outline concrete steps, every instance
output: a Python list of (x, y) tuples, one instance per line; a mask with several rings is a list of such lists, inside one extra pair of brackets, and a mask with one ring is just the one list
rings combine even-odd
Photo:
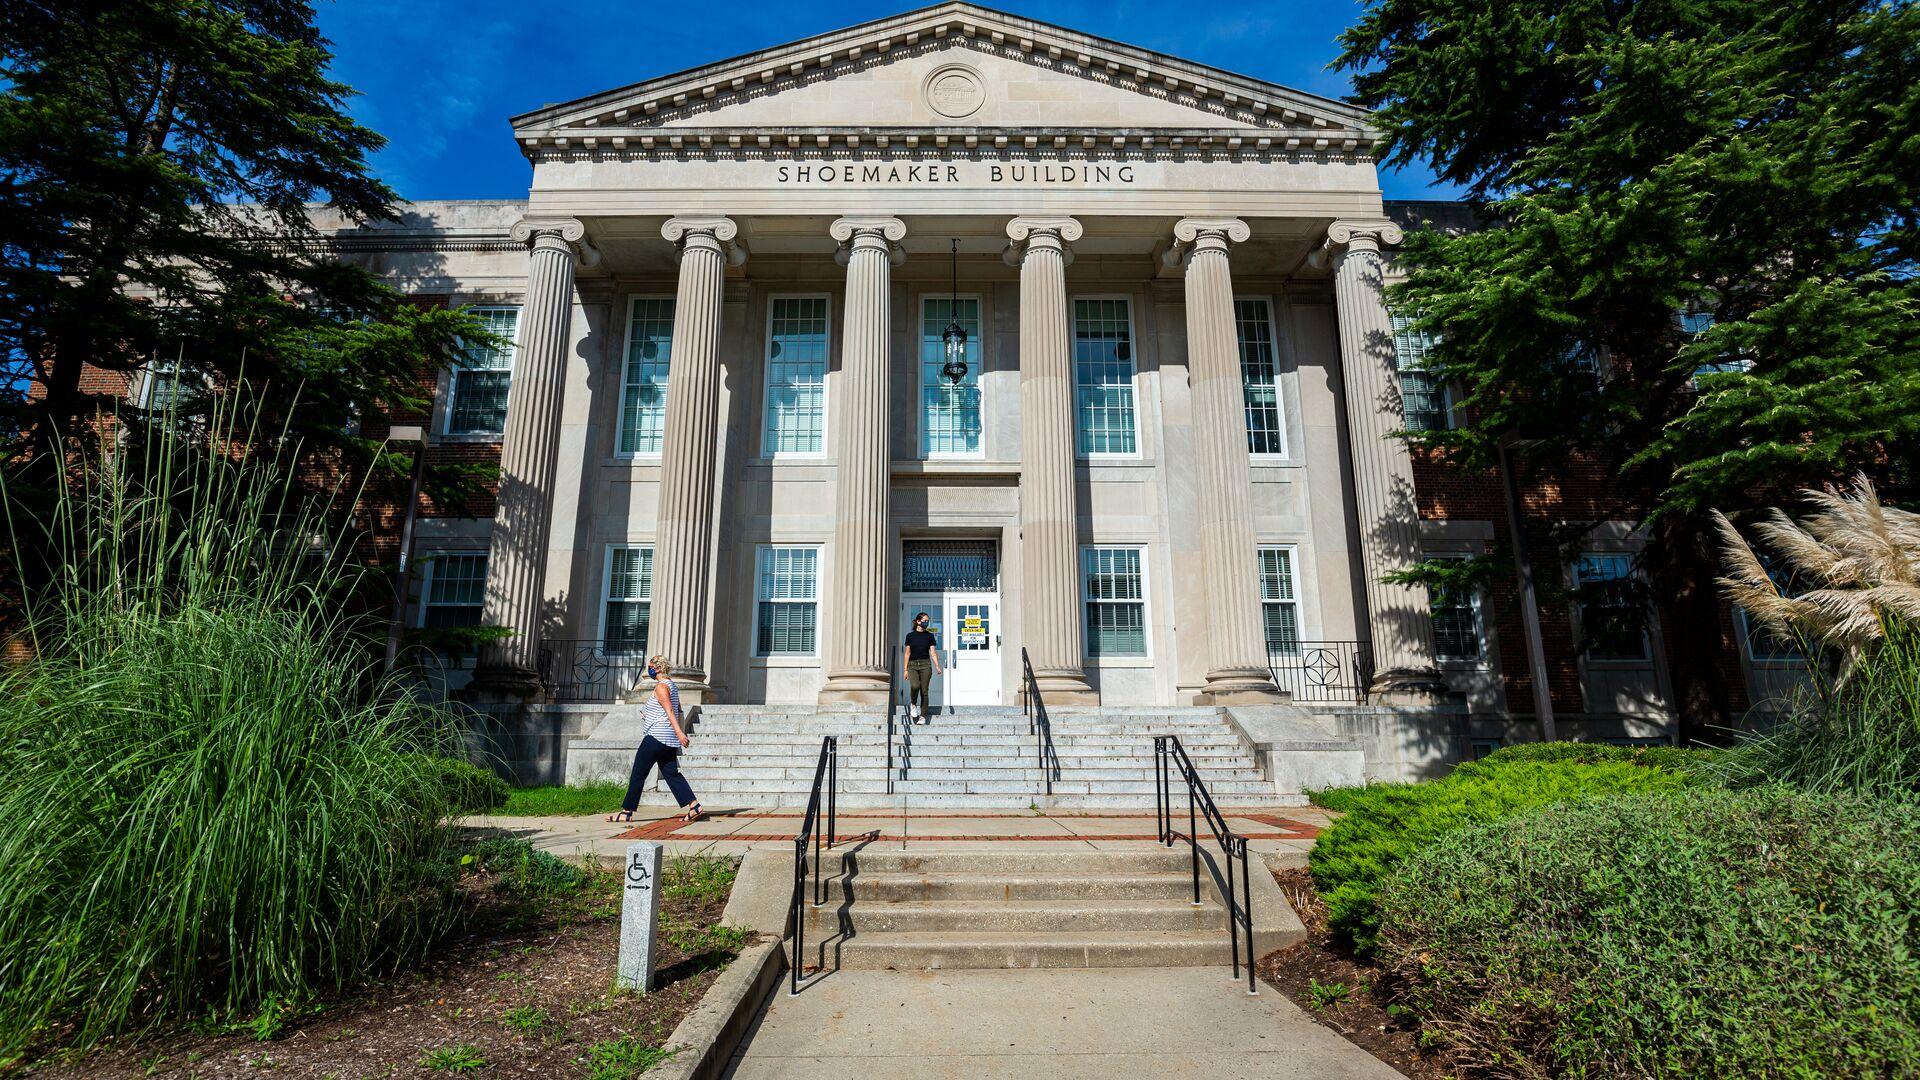
[[(1202, 866), (1200, 903), (1194, 904), (1191, 856), (1186, 846), (1099, 850), (889, 850), (842, 846), (824, 890), (825, 904), (803, 906), (803, 963), (807, 969), (900, 969), (1225, 966), (1229, 959), (1228, 917), (1209, 861)], [(1303, 938), (1304, 932), (1269, 877), (1255, 880), (1255, 948), (1260, 955)], [(791, 874), (790, 865), (770, 853), (754, 873)]]
[[(933, 716), (929, 723), (909, 726), (900, 718), (892, 740), (892, 791), (888, 784), (889, 746), (884, 712), (829, 707), (712, 705), (698, 712), (682, 767), (696, 793), (709, 806), (805, 806), (824, 735), (838, 736), (839, 805), (851, 809), (906, 807), (913, 809), (1014, 808), (1140, 809), (1154, 802), (1153, 735), (1176, 733), (1217, 801), (1226, 806), (1288, 806), (1302, 803), (1299, 795), (1280, 793), (1240, 733), (1218, 709), (1174, 707), (1081, 707), (1050, 710), (1047, 773), (1040, 768), (1039, 743), (1018, 707), (981, 707)], [(612, 738), (606, 732), (623, 732), (625, 706), (618, 706), (594, 737), (570, 745), (569, 774), (572, 780), (624, 780), (638, 737)], [(648, 805), (671, 805), (670, 795), (657, 782), (643, 800)]]

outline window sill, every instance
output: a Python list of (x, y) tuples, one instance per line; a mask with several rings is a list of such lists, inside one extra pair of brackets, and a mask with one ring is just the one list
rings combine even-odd
[(1120, 657), (1088, 657), (1083, 659), (1083, 666), (1096, 669), (1143, 669), (1155, 667), (1155, 662), (1151, 656), (1136, 657), (1132, 656), (1122, 656)]
[(820, 657), (816, 654), (809, 655), (789, 654), (751, 657), (750, 667), (763, 669), (782, 668), (817, 668), (821, 666)]
[(890, 462), (890, 473), (895, 476), (935, 475), (956, 476), (998, 476), (1019, 477), (1022, 468), (1018, 461), (997, 461), (978, 458), (932, 458), (919, 460), (897, 460)]
[(503, 442), (504, 434), (474, 433), (444, 433), (432, 436), (430, 445), (499, 444)]

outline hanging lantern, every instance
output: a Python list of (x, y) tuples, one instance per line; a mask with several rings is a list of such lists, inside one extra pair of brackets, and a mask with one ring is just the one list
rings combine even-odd
[(945, 360), (942, 373), (953, 385), (958, 386), (968, 374), (969, 366), (966, 360), (967, 333), (957, 318), (957, 239), (952, 239), (951, 246), (952, 284), (950, 311), (953, 317), (942, 334)]

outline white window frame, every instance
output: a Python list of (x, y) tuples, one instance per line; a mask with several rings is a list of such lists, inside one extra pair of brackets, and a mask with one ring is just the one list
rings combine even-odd
[(1265, 308), (1272, 357), (1274, 406), (1278, 425), (1277, 430), (1280, 450), (1255, 452), (1249, 445), (1248, 452), (1253, 464), (1273, 464), (1290, 459), (1290, 430), (1287, 418), (1287, 397), (1282, 362), (1282, 352), (1276, 300), (1270, 294), (1234, 295), (1236, 361), (1241, 365), (1242, 399), (1243, 413), (1247, 407), (1246, 398), (1247, 386), (1244, 361), (1241, 357), (1240, 321), (1237, 306), (1242, 301), (1262, 303)]
[[(1137, 305), (1133, 295), (1126, 293), (1088, 293), (1069, 295), (1067, 309), (1069, 360), (1071, 367), (1070, 392), (1073, 411), (1073, 437), (1076, 460), (1094, 462), (1137, 461), (1143, 458), (1143, 437), (1142, 410), (1145, 396), (1142, 391), (1140, 368), (1140, 339), (1137, 327)], [(1083, 431), (1079, 395), (1080, 386), (1078, 358), (1074, 352), (1077, 319), (1076, 308), (1080, 301), (1119, 301), (1126, 305), (1130, 374), (1128, 384), (1132, 398), (1131, 419), (1133, 450), (1129, 452), (1090, 452), (1083, 449)]]
[[(462, 374), (469, 370), (457, 362), (446, 367), (444, 401), (438, 411), (437, 433), (443, 438), (456, 441), (497, 442), (503, 438), (507, 417), (503, 416), (501, 432), (457, 432), (452, 429), (459, 391), (459, 382)], [(524, 329), (524, 305), (516, 303), (497, 302), (493, 303), (473, 303), (469, 305), (470, 313), (510, 310), (514, 312), (514, 330), (512, 338), (506, 347), (507, 363), (504, 369), (484, 369), (493, 371), (504, 370), (508, 375), (509, 401), (511, 385), (516, 377), (521, 339)]]
[[(1478, 655), (1472, 658), (1443, 656), (1439, 654), (1436, 637), (1436, 662), (1443, 668), (1466, 670), (1482, 669), (1488, 667), (1490, 650), (1483, 601), (1483, 590), (1476, 586), (1469, 590), (1467, 599)], [(1423, 551), (1423, 558), (1429, 561), (1465, 562), (1474, 557), (1471, 552), (1459, 550), (1440, 550), (1428, 548)]]
[[(1398, 338), (1404, 333), (1413, 333), (1410, 327), (1403, 331), (1395, 322), (1400, 321), (1409, 323), (1418, 321), (1419, 315), (1401, 315), (1389, 311), (1389, 333), (1393, 341), (1395, 357), (1395, 391), (1400, 397), (1403, 425), (1408, 431), (1451, 430), (1457, 426), (1455, 414), (1456, 406), (1454, 391), (1450, 381), (1439, 380), (1436, 384), (1442, 422), (1438, 427), (1413, 428), (1406, 418), (1406, 395), (1403, 375), (1410, 372), (1435, 377), (1430, 368), (1406, 365), (1401, 358)], [(1429, 335), (1424, 351), (1429, 350), (1438, 340), (1438, 335)]]
[[(837, 342), (833, 317), (833, 297), (830, 293), (808, 292), (804, 293), (781, 293), (769, 295), (764, 319), (761, 355), (762, 372), (761, 433), (761, 457), (769, 461), (819, 461), (827, 459), (830, 449), (832, 396), (831, 375)], [(822, 362), (820, 424), (820, 451), (780, 451), (775, 446), (772, 408), (774, 359), (770, 353), (774, 342), (773, 327), (776, 305), (782, 300), (818, 300), (824, 303), (824, 321), (825, 353)]]
[[(929, 291), (921, 294), (915, 306), (917, 318), (914, 328), (916, 386), (914, 401), (919, 459), (930, 461), (958, 461), (981, 460), (985, 458), (988, 444), (986, 390), (985, 375), (987, 311), (984, 296), (974, 293), (954, 295)], [(972, 452), (930, 451), (925, 398), (927, 390), (927, 366), (921, 353), (925, 346), (926, 311), (929, 300), (973, 300), (977, 309), (978, 334), (968, 342), (978, 346), (979, 364), (970, 364), (980, 398), (980, 425), (977, 451)]]
[[(670, 293), (637, 293), (629, 296), (619, 370), (618, 392), (615, 398), (614, 451), (615, 458), (634, 461), (659, 461), (664, 449), (664, 433), (662, 451), (626, 451), (622, 449), (627, 431), (626, 397), (631, 369), (634, 359), (632, 351), (635, 312), (640, 302), (665, 300), (673, 306), (669, 322), (667, 371), (670, 382), (673, 358), (672, 354), (677, 338), (678, 324), (677, 297)], [(665, 411), (668, 406), (670, 383), (662, 390), (662, 432), (665, 427)]]
[[(1305, 626), (1301, 565), (1298, 545), (1294, 543), (1261, 543), (1256, 545), (1256, 585), (1259, 589), (1262, 618), (1263, 647), (1270, 662), (1277, 658), (1299, 659), (1301, 655), (1298, 647), (1308, 639)], [(1272, 652), (1265, 640), (1265, 613), (1268, 604), (1289, 604), (1293, 607), (1296, 637), (1296, 652), (1291, 654)], [(1291, 600), (1268, 600), (1265, 594), (1264, 572), (1261, 564), (1262, 554), (1268, 551), (1284, 552), (1287, 557), (1292, 595)]]
[[(1589, 665), (1620, 668), (1639, 668), (1658, 664), (1659, 660), (1655, 650), (1654, 633), (1656, 626), (1655, 612), (1645, 611), (1641, 632), (1642, 650), (1638, 657), (1613, 656), (1609, 657), (1598, 656), (1586, 647), (1585, 606), (1576, 599), (1572, 605), (1573, 611), (1576, 650), (1583, 662)], [(1627, 560), (1630, 578), (1640, 580), (1640, 571), (1634, 564), (1635, 553), (1631, 551), (1601, 548), (1586, 548), (1579, 552), (1568, 567), (1569, 575), (1576, 590), (1583, 585), (1580, 568), (1583, 561), (1589, 558), (1619, 558)]]
[(602, 569), (597, 631), (594, 637), (595, 652), (599, 655), (635, 656), (645, 654), (650, 642), (644, 641), (632, 649), (609, 650), (607, 641), (609, 607), (613, 602), (630, 603), (646, 603), (648, 610), (649, 638), (651, 634), (651, 608), (653, 588), (657, 571), (657, 560), (649, 567), (647, 595), (643, 598), (620, 598), (616, 601), (611, 592), (613, 580), (612, 572), (616, 553), (624, 551), (645, 551), (650, 553), (650, 558), (658, 560), (653, 541), (633, 541), (605, 545)]
[[(425, 629), (428, 625), (428, 611), (435, 606), (452, 606), (448, 605), (434, 605), (431, 601), (433, 580), (441, 558), (448, 557), (478, 557), (482, 560), (483, 572), (490, 562), (490, 550), (471, 548), (436, 548), (425, 551), (415, 560), (420, 569), (418, 595), (412, 622), (416, 628)], [(485, 578), (483, 573), (483, 591), (480, 620), (484, 620), (484, 584)]]
[[(764, 543), (755, 546), (752, 590), (753, 604), (751, 625), (752, 643), (751, 655), (757, 659), (776, 662), (783, 660), (816, 659), (820, 656), (822, 603), (821, 599), (825, 562), (823, 545), (811, 543)], [(813, 650), (807, 653), (762, 651), (760, 640), (760, 607), (762, 603), (811, 603), (813, 610)], [(813, 552), (813, 595), (811, 600), (764, 598), (761, 591), (766, 557), (775, 550), (804, 550)]]
[[(1093, 542), (1079, 545), (1076, 565), (1079, 599), (1079, 617), (1081, 621), (1083, 662), (1095, 666), (1137, 666), (1150, 665), (1154, 656), (1153, 625), (1150, 573), (1150, 546), (1145, 543), (1115, 543)], [(1139, 654), (1095, 654), (1092, 649), (1092, 637), (1087, 617), (1088, 604), (1096, 602), (1119, 604), (1133, 601), (1093, 601), (1087, 595), (1086, 553), (1097, 550), (1130, 550), (1138, 554), (1143, 647)]]

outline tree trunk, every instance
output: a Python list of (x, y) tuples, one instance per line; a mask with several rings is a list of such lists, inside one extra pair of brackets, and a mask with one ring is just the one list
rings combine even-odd
[(1722, 652), (1721, 597), (1714, 581), (1721, 569), (1712, 526), (1702, 519), (1675, 514), (1657, 523), (1649, 549), (1648, 579), (1655, 592), (1658, 608), (1667, 620), (1666, 649), (1678, 723), (1678, 738), (1681, 745), (1726, 743), (1731, 722), (1731, 688), (1726, 681)]

